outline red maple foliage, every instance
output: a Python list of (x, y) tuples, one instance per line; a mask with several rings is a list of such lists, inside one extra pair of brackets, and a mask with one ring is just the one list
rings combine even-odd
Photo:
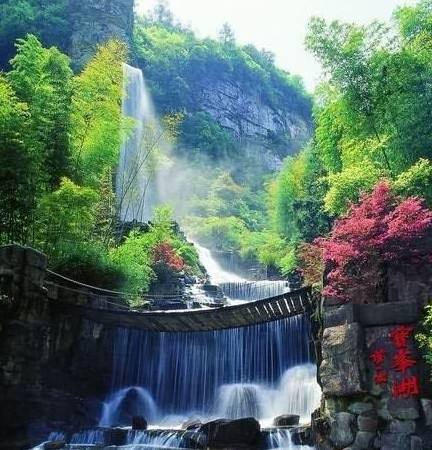
[(156, 246), (153, 251), (153, 259), (155, 264), (159, 263), (163, 263), (167, 265), (171, 269), (176, 272), (179, 272), (184, 269), (185, 265), (184, 261), (181, 257), (177, 255), (172, 247), (169, 243), (161, 243)]
[(431, 259), (431, 254), (426, 252), (421, 244), (421, 240), (432, 228), (432, 211), (425, 206), (421, 198), (413, 197), (403, 200), (394, 195), (388, 182), (382, 181), (377, 185), (372, 193), (363, 196), (359, 204), (352, 205), (347, 215), (336, 222), (329, 237), (317, 239), (316, 244), (322, 248), (325, 265), (328, 270), (324, 295), (348, 301), (354, 301), (357, 294), (365, 289), (374, 288), (379, 278), (379, 273), (385, 263), (400, 260), (412, 262), (418, 262)]

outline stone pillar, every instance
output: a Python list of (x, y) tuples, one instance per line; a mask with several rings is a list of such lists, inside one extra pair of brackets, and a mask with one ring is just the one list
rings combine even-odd
[(424, 363), (415, 346), (415, 327), (420, 317), (421, 309), (415, 301), (382, 304), (327, 306), (324, 312), (324, 330), (322, 340), (322, 360), (319, 367), (319, 377), (323, 392), (323, 406), (315, 425), (321, 435), (318, 440), (321, 449), (354, 450), (380, 449), (385, 450), (426, 450), (432, 448), (432, 404), (429, 387), (429, 371), (424, 371)]

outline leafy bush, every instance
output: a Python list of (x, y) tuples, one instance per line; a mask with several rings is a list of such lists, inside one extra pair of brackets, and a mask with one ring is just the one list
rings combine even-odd
[[(432, 305), (428, 305), (425, 309), (425, 314), (422, 323), (421, 330), (416, 336), (417, 341), (422, 351), (424, 359), (432, 367)], [(432, 371), (431, 373), (431, 379), (432, 377)]]
[(420, 159), (417, 163), (412, 166), (406, 171), (400, 174), (393, 183), (393, 186), (396, 192), (404, 196), (418, 196), (424, 198), (430, 207), (432, 204), (432, 164), (430, 160)]
[(127, 284), (129, 274), (126, 266), (119, 265), (113, 261), (107, 248), (97, 241), (85, 242), (75, 241), (77, 242), (63, 242), (61, 253), (49, 259), (49, 263), (51, 268), (58, 273), (87, 284), (108, 289), (116, 289)]
[(345, 300), (356, 301), (356, 297), (370, 289), (375, 288), (380, 279), (380, 271), (385, 263), (402, 260), (416, 262), (427, 260), (431, 257), (430, 250), (423, 246), (422, 239), (428, 233), (432, 231), (432, 211), (426, 208), (421, 199), (414, 197), (403, 200), (396, 197), (392, 192), (389, 184), (383, 181), (378, 184), (372, 193), (363, 196), (360, 203), (351, 207), (348, 214), (336, 222), (329, 237), (318, 239), (317, 244), (323, 249), (324, 261), (329, 271), (327, 275), (327, 283), (323, 294)]
[(168, 243), (159, 243), (153, 250), (153, 260), (154, 264), (163, 264), (167, 266), (175, 272), (179, 272), (183, 270), (185, 266), (185, 263), (181, 256), (177, 255), (172, 246)]

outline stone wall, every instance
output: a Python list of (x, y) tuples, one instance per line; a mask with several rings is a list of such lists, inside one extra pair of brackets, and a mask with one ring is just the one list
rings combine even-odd
[(72, 26), (71, 44), (70, 53), (73, 63), (75, 69), (81, 69), (93, 54), (97, 45), (102, 44), (113, 38), (119, 39), (129, 44), (131, 40), (132, 35), (134, 14), (133, 10), (134, 4), (134, 0), (70, 0), (70, 6)]
[(394, 450), (432, 450), (432, 393), (430, 381), (430, 368), (425, 365), (415, 343), (415, 335), (424, 306), (432, 293), (432, 273), (429, 267), (416, 268), (400, 266), (389, 268), (388, 275), (387, 303), (338, 305), (329, 300), (324, 302), (324, 327), (321, 343), (322, 360), (319, 365), (319, 378), (323, 391), (322, 409), (314, 415), (313, 425), (320, 449), (366, 450), (371, 449)]
[(61, 429), (67, 430), (97, 423), (101, 407), (101, 401), (109, 389), (111, 364), (112, 330), (103, 326), (64, 312), (54, 299), (50, 299), (44, 285), (47, 261), (45, 256), (33, 250), (17, 246), (0, 247), (0, 450), (29, 449), (30, 445), (45, 440), (49, 432)]

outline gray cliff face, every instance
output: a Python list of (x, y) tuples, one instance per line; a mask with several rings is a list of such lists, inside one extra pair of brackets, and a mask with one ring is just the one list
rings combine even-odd
[(282, 136), (290, 140), (302, 141), (310, 135), (310, 125), (294, 111), (290, 109), (290, 105), (287, 104), (285, 109), (274, 109), (257, 93), (246, 92), (239, 82), (217, 81), (219, 82), (203, 85), (197, 99), (203, 110), (209, 113), (222, 127), (231, 130), (236, 139), (242, 142), (261, 144), (269, 141), (272, 135)]
[(134, 0), (70, 0), (70, 7), (72, 23), (72, 30), (70, 52), (74, 67), (78, 69), (83, 67), (88, 60), (94, 53), (96, 46), (114, 38), (119, 39), (127, 43), (131, 42), (134, 15), (133, 12)]
[(207, 80), (203, 80), (193, 97), (196, 109), (207, 113), (223, 128), (228, 131), (240, 145), (245, 157), (253, 160), (267, 171), (279, 170), (285, 157), (296, 153), (311, 138), (313, 130), (311, 110), (301, 111), (295, 101), (289, 101), (278, 107), (271, 105), (269, 101), (261, 95), (259, 89), (252, 90), (239, 81), (231, 80), (215, 80), (211, 77)]

